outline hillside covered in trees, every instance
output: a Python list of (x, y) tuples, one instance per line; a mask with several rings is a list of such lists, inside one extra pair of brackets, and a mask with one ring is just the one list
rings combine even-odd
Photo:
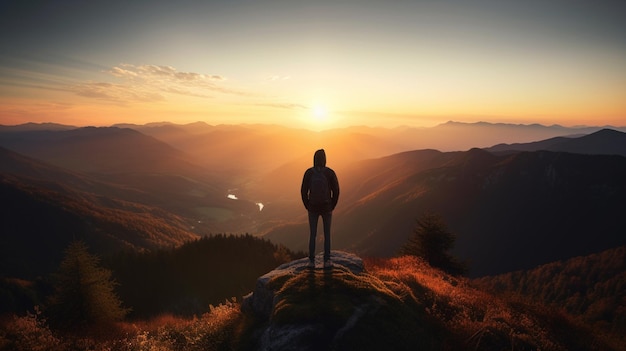
[[(297, 255), (283, 247), (249, 235), (237, 236), (216, 235), (188, 242), (180, 247), (141, 252), (130, 250), (103, 257), (98, 257), (98, 269), (102, 268), (111, 272), (110, 277), (115, 286), (115, 292), (125, 307), (129, 308), (129, 318), (145, 318), (163, 314), (171, 314), (188, 316), (199, 315), (207, 311), (210, 304), (215, 305), (233, 298), (238, 299), (253, 289), (256, 277)], [(45, 312), (58, 284), (60, 266), (56, 267), (50, 274), (31, 280), (4, 277), (0, 278), (0, 296), (2, 303), (1, 313), (14, 313), (23, 314), (26, 310), (33, 311), (35, 306), (40, 306)], [(84, 272), (93, 272), (96, 266), (88, 260), (88, 266), (78, 267)], [(62, 263), (67, 261), (68, 251)], [(102, 302), (95, 300), (96, 304)]]
[(204, 313), (211, 304), (215, 305), (234, 298), (238, 300), (253, 289), (257, 277), (279, 265), (298, 256), (284, 247), (250, 235), (237, 236), (231, 235), (216, 235), (203, 238), (187, 243), (176, 249), (166, 249), (141, 253), (133, 251), (124, 252), (106, 259), (104, 264), (112, 270), (114, 279), (120, 284), (118, 290), (121, 299), (132, 308), (130, 316), (144, 318), (166, 313), (170, 313), (188, 317)]
[(599, 253), (543, 265), (527, 271), (517, 271), (490, 277), (485, 277), (474, 280), (475, 284), (483, 289), (504, 296), (515, 297), (552, 307), (562, 309), (571, 315), (577, 316), (583, 321), (599, 329), (624, 339), (626, 332), (626, 246), (616, 248)]

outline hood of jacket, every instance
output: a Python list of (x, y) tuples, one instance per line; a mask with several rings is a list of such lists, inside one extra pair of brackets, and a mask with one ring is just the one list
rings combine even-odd
[(325, 167), (326, 165), (326, 157), (324, 149), (320, 149), (315, 152), (313, 161), (314, 167)]

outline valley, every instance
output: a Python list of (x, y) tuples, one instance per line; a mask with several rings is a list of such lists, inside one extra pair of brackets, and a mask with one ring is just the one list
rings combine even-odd
[[(268, 125), (212, 126), (201, 123), (178, 125), (167, 123), (144, 125), (121, 125), (103, 128), (75, 128), (46, 125), (0, 127), (1, 166), (5, 187), (33, 187), (31, 194), (43, 193), (81, 203), (73, 208), (96, 206), (102, 211), (125, 212), (158, 223), (165, 217), (176, 218), (176, 230), (186, 234), (174, 243), (213, 234), (251, 234), (285, 245), (293, 250), (305, 250), (307, 239), (306, 214), (300, 201), (299, 190), (302, 174), (312, 163), (312, 151), (323, 146), (329, 156), (329, 165), (337, 171), (342, 191), (333, 226), (333, 247), (369, 256), (393, 257), (412, 232), (415, 220), (421, 213), (432, 212), (441, 214), (458, 238), (454, 253), (471, 264), (470, 274), (478, 276), (508, 272), (578, 255), (588, 254), (624, 244), (620, 215), (625, 209), (621, 200), (626, 194), (626, 160), (624, 156), (625, 134), (617, 129), (570, 129), (555, 127), (484, 124), (462, 124), (449, 122), (426, 132), (419, 129), (352, 128), (315, 132)], [(461, 134), (470, 136), (466, 142), (484, 146), (493, 141), (494, 147), (449, 151), (444, 149), (466, 146), (459, 144)], [(450, 141), (442, 150), (416, 148), (428, 141), (440, 146)], [(165, 237), (152, 241), (167, 243), (174, 232), (151, 229)], [(498, 143), (480, 135), (500, 135), (500, 140), (520, 141), (512, 144)], [(132, 244), (137, 248), (152, 249), (157, 246), (145, 242)], [(19, 235), (20, 230), (12, 228), (9, 235)], [(425, 135), (440, 137), (437, 143)], [(532, 138), (551, 137), (544, 142)], [(105, 237), (115, 237), (117, 233), (105, 233)]]

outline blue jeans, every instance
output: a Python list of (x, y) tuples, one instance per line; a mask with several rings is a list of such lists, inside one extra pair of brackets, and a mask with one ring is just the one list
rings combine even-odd
[(332, 217), (332, 213), (331, 211), (323, 213), (309, 211), (308, 214), (310, 230), (309, 249), (309, 259), (314, 261), (315, 253), (315, 249), (317, 229), (318, 220), (321, 215), (323, 221), (324, 239), (324, 260), (330, 259), (330, 232)]

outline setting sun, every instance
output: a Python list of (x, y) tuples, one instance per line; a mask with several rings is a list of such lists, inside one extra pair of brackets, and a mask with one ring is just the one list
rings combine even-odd
[(0, 6), (0, 31), (12, 34), (0, 36), (0, 125), (52, 122), (77, 126), (166, 121), (183, 124), (203, 121), (209, 124), (273, 124), (318, 130), (356, 125), (395, 127), (401, 126), (428, 127), (454, 120), (471, 123), (476, 121), (573, 125), (624, 125), (626, 121), (626, 69), (626, 53), (620, 1), (601, 6), (548, 6), (543, 3), (507, 2), (495, 7), (480, 1), (461, 1), (453, 7), (438, 2), (410, 1), (393, 2), (319, 1), (304, 5), (299, 2), (255, 1), (245, 6), (219, 1), (189, 1), (186, 6), (159, 0), (159, 6), (144, 6), (144, 2), (115, 1), (119, 5), (109, 6), (109, 2), (95, 0), (91, 2), (69, 2), (62, 12), (47, 2), (35, 1), (31, 7), (14, 0)]
[(325, 106), (319, 105), (315, 105), (312, 110), (313, 110), (313, 115), (316, 120), (320, 122), (325, 121), (328, 119), (328, 111)]
[(333, 115), (332, 111), (329, 110), (327, 106), (319, 103), (313, 103), (302, 117), (310, 129), (319, 131), (337, 126), (337, 118)]

